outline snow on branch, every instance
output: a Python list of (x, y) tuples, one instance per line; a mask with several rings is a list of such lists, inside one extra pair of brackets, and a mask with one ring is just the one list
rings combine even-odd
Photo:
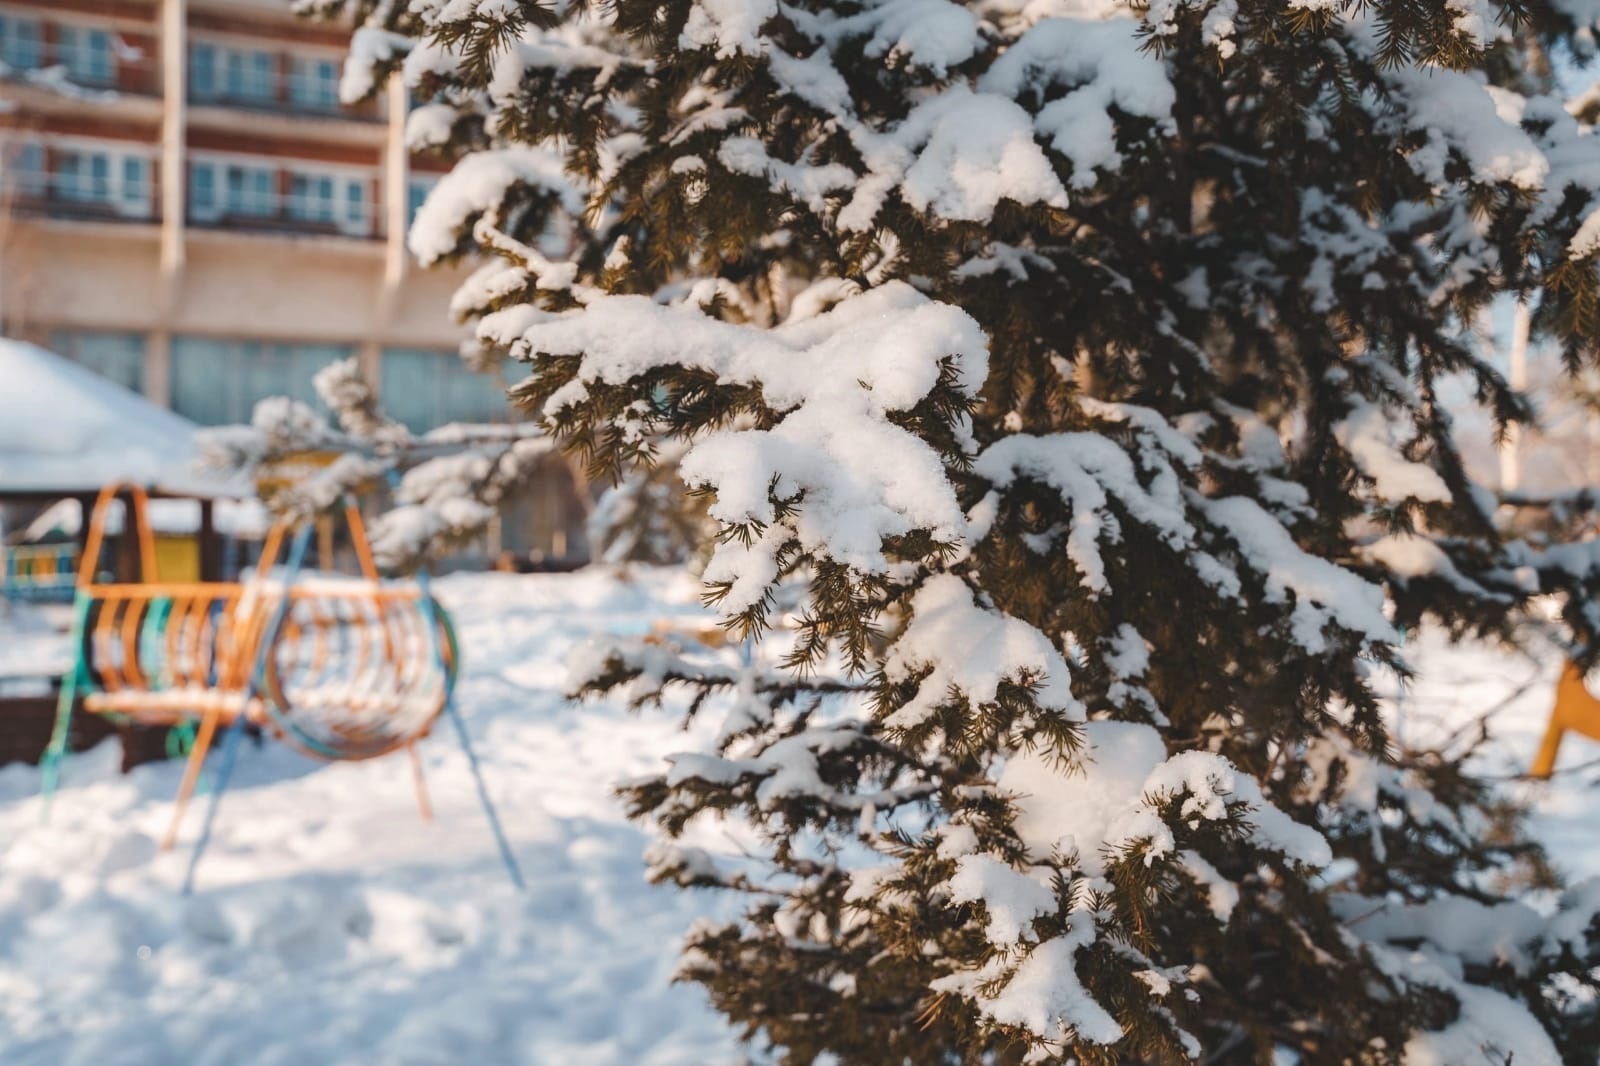
[(977, 706), (996, 702), (1003, 682), (1031, 683), (1033, 702), (1042, 709), (1057, 712), (1070, 721), (1082, 721), (1084, 708), (1072, 694), (1068, 664), (1045, 636), (1026, 622), (978, 606), (966, 584), (952, 574), (933, 576), (917, 591), (911, 602), (911, 621), (895, 641), (885, 661), (884, 674), (891, 683), (915, 679), (915, 695), (899, 705), (884, 723), (892, 729), (914, 729), (955, 692)]
[[(721, 322), (688, 308), (663, 306), (641, 296), (600, 297), (572, 314), (535, 323), (516, 336), (497, 338), (532, 358), (557, 361), (566, 381), (545, 400), (543, 415), (556, 420), (582, 409), (596, 391), (663, 374), (692, 374), (756, 391), (770, 428), (733, 428), (713, 432), (696, 442), (680, 463), (684, 481), (716, 492), (709, 513), (729, 529), (754, 530), (754, 535), (720, 542), (704, 574), (708, 581), (732, 584), (722, 609), (734, 615), (761, 601), (780, 571), (779, 554), (790, 546), (871, 575), (889, 571), (884, 540), (924, 530), (938, 541), (959, 542), (967, 525), (937, 449), (896, 421), (943, 390), (960, 400), (974, 396), (987, 374), (987, 341), (970, 317), (954, 307), (930, 301), (905, 284), (893, 283), (845, 300), (826, 313), (769, 330)], [(645, 411), (640, 435), (660, 419)]]

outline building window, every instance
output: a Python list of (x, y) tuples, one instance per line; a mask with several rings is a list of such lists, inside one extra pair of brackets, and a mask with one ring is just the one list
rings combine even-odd
[(350, 357), (352, 350), (346, 346), (297, 344), (188, 336), (173, 338), (171, 353), (172, 409), (202, 425), (236, 424), (248, 422), (257, 402), (270, 397), (287, 396), (323, 410), (312, 383), (315, 373), (332, 362)]
[(57, 50), (59, 60), (67, 69), (70, 77), (81, 84), (100, 85), (114, 82), (115, 71), (111, 33), (103, 30), (67, 25), (58, 27)]
[(220, 216), (220, 208), (216, 191), (216, 167), (210, 163), (194, 162), (189, 166), (189, 205), (191, 216), (198, 221), (211, 221)]
[(349, 179), (344, 182), (345, 191), (341, 227), (345, 232), (355, 235), (365, 235), (369, 229), (365, 192), (367, 187), (365, 181), (357, 179)]
[(217, 98), (219, 91), (217, 73), (217, 49), (210, 44), (196, 43), (191, 46), (189, 57), (189, 95), (192, 100), (211, 100)]
[(117, 197), (119, 207), (126, 213), (142, 216), (150, 214), (151, 185), (150, 178), (150, 164), (147, 159), (135, 156), (122, 156), (121, 182)]
[(225, 208), (227, 213), (247, 217), (271, 217), (277, 214), (277, 199), (274, 188), (276, 172), (269, 168), (247, 165), (230, 165), (225, 167)]
[(62, 150), (57, 153), (54, 178), (56, 195), (62, 200), (84, 204), (110, 204), (112, 200), (111, 179), (111, 157), (102, 152), (71, 150)]
[(226, 100), (247, 103), (272, 103), (277, 99), (275, 57), (271, 52), (238, 49), (198, 41), (190, 47), (188, 97), (197, 102)]
[(148, 217), (151, 213), (150, 161), (144, 156), (106, 149), (84, 148), (59, 148), (53, 150), (53, 170), (49, 187), (57, 200), (70, 204), (106, 207), (129, 217)]
[(323, 223), (333, 223), (335, 215), (335, 180), (329, 176), (296, 172), (291, 175), (288, 209), (290, 217), (300, 221)]
[(383, 350), (381, 368), (381, 400), (384, 411), (417, 434), (440, 426), (456, 422), (507, 422), (510, 411), (504, 388), (492, 375), (471, 371), (455, 353), (403, 348)]
[(14, 142), (0, 146), (0, 194), (7, 193), (25, 197), (37, 197), (48, 193), (48, 178), (43, 147), (38, 141)]
[(19, 71), (36, 69), (41, 65), (42, 51), (42, 38), (41, 25), (38, 21), (7, 14), (0, 14), (0, 61), (13, 70)]
[(298, 221), (337, 226), (341, 232), (363, 237), (370, 232), (367, 195), (367, 179), (342, 177), (309, 169), (297, 169), (291, 173), (288, 212), (289, 217)]
[(339, 74), (338, 63), (334, 60), (295, 57), (292, 62), (289, 86), (291, 103), (302, 109), (317, 111), (336, 111), (339, 105), (338, 92)]
[(144, 334), (116, 332), (75, 332), (59, 331), (51, 334), (49, 342), (52, 349), (67, 358), (134, 392), (143, 393), (146, 348)]
[(408, 208), (408, 222), (413, 221), (437, 181), (433, 178), (410, 178), (407, 184)]
[(204, 160), (190, 162), (189, 177), (189, 217), (196, 222), (215, 222), (226, 216), (245, 218), (273, 218), (278, 216), (280, 204), (276, 186), (278, 172), (270, 166)]
[(230, 99), (251, 102), (271, 102), (275, 100), (274, 57), (267, 52), (221, 49), (224, 95)]

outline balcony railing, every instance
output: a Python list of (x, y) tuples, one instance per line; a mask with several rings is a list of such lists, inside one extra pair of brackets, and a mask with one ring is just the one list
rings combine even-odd
[(148, 182), (140, 193), (115, 189), (109, 180), (81, 175), (34, 171), (17, 174), (7, 186), (0, 189), (0, 202), (21, 215), (62, 219), (152, 224), (159, 221), (157, 190)]
[(295, 94), (283, 92), (280, 87), (287, 79), (274, 78), (271, 95), (254, 88), (197, 88), (191, 85), (187, 96), (188, 104), (197, 107), (220, 107), (257, 113), (309, 118), (330, 118), (375, 123), (384, 120), (376, 106), (370, 102), (350, 107), (341, 104), (336, 100), (309, 94)]
[(114, 54), (108, 67), (105, 62), (105, 53), (58, 44), (26, 50), (13, 49), (9, 56), (0, 56), (0, 77), (32, 84), (65, 93), (134, 95), (149, 97), (160, 95), (160, 64), (152, 57), (138, 51)]
[(262, 214), (247, 210), (234, 209), (221, 211), (197, 212), (190, 209), (186, 224), (191, 228), (292, 236), (323, 236), (366, 241), (383, 239), (369, 224), (358, 231), (352, 227), (341, 227), (338, 223), (320, 219), (294, 217), (285, 213)]
[[(223, 192), (221, 179), (208, 195), (196, 196), (192, 185), (188, 201), (188, 224), (195, 227), (291, 234), (335, 236), (361, 240), (380, 239), (374, 223), (378, 205), (368, 198), (353, 202), (343, 198), (295, 192), (286, 195), (266, 192), (258, 185), (253, 186), (247, 181), (242, 189), (230, 188)], [(335, 179), (325, 191), (339, 190), (341, 179)]]

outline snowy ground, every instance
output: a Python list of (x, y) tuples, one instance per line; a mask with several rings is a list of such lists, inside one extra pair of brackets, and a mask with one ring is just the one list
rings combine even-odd
[[(1533, 830), (1545, 843), (1555, 866), (1571, 879), (1600, 875), (1600, 835), (1595, 822), (1595, 803), (1600, 797), (1600, 743), (1568, 732), (1556, 770), (1550, 782), (1531, 782), (1524, 778), (1548, 722), (1561, 661), (1552, 654), (1535, 655), (1471, 643), (1451, 646), (1437, 630), (1425, 630), (1407, 652), (1419, 675), (1394, 708), (1396, 726), (1402, 739), (1411, 746), (1428, 747), (1449, 739), (1458, 744), (1485, 722), (1492, 738), (1474, 765), (1478, 772), (1504, 781), (1506, 788), (1533, 810)], [(1590, 689), (1600, 691), (1592, 675)]]
[[(270, 1064), (676, 1064), (738, 1061), (742, 1052), (696, 988), (670, 984), (679, 940), (690, 923), (718, 901), (645, 884), (641, 856), (648, 837), (626, 822), (610, 791), (613, 781), (649, 770), (689, 741), (665, 713), (632, 718), (612, 706), (569, 707), (560, 698), (563, 659), (574, 643), (596, 632), (641, 632), (662, 614), (699, 615), (695, 585), (676, 574), (653, 574), (632, 588), (597, 574), (453, 577), (437, 584), (459, 625), (467, 669), (458, 693), (530, 888), (524, 897), (512, 891), (475, 800), (465, 762), (444, 725), (423, 747), (437, 820), (418, 822), (405, 758), (333, 766), (308, 762), (275, 745), (244, 750), (192, 899), (178, 895), (186, 853), (158, 854), (180, 767), (171, 763), (117, 775), (114, 742), (70, 760), (48, 827), (40, 824), (37, 770), (17, 764), (0, 771), (0, 1061), (8, 1066)], [(185, 844), (199, 826), (192, 810)]]
[[(740, 1062), (744, 1053), (695, 988), (670, 984), (678, 942), (692, 920), (726, 903), (644, 884), (641, 855), (648, 838), (625, 821), (609, 790), (616, 780), (652, 769), (664, 754), (694, 745), (668, 714), (627, 715), (612, 705), (569, 706), (559, 698), (563, 660), (573, 644), (594, 633), (640, 633), (661, 615), (699, 616), (693, 582), (667, 571), (626, 586), (603, 574), (451, 577), (438, 588), (458, 619), (468, 669), (458, 692), (531, 889), (520, 897), (509, 886), (475, 801), (463, 757), (444, 729), (423, 745), (437, 820), (417, 822), (404, 758), (332, 766), (310, 763), (277, 746), (246, 749), (193, 898), (178, 895), (185, 855), (157, 853), (180, 767), (162, 764), (119, 776), (114, 743), (70, 760), (49, 826), (40, 825), (37, 770), (22, 765), (0, 770), (0, 1061), (9, 1066), (429, 1064), (703, 1064)], [(1413, 741), (1443, 734), (1487, 712), (1499, 739), (1486, 755), (1486, 770), (1514, 776), (1526, 767), (1547, 713), (1555, 665), (1481, 648), (1450, 649), (1427, 633), (1415, 651), (1423, 676), (1402, 703), (1404, 731)], [(1571, 874), (1600, 874), (1600, 847), (1589, 811), (1598, 769), (1560, 774), (1551, 785), (1510, 784), (1529, 798), (1560, 865)], [(49, 654), (36, 630), (25, 637), (0, 616), (0, 665)], [(1566, 768), (1600, 757), (1600, 745), (1572, 737), (1562, 757)]]

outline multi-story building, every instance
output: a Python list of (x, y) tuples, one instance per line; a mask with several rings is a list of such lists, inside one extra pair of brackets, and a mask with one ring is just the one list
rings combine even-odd
[[(362, 106), (342, 106), (337, 95), (348, 31), (295, 19), (286, 0), (0, 0), (0, 334), (43, 343), (203, 425), (247, 421), (256, 400), (277, 394), (312, 400), (311, 377), (322, 364), (355, 355), (391, 413), (417, 431), (449, 421), (502, 420), (509, 416), (501, 386), (467, 369), (455, 353), (464, 333), (446, 311), (462, 269), (419, 269), (404, 250), (408, 221), (445, 165), (408, 154), (403, 136), (409, 96), (398, 82)], [(536, 494), (502, 536), (507, 545), (564, 557), (582, 548), (571, 481)]]

